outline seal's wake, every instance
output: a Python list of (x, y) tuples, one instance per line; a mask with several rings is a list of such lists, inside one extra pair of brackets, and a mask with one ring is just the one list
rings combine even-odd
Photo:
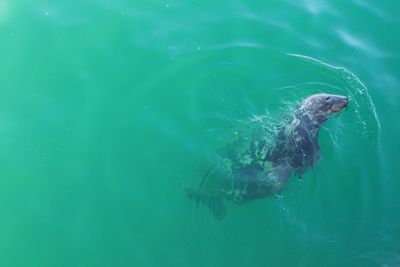
[(320, 151), (318, 143), (318, 136), (319, 130), (323, 123), (349, 105), (347, 97), (327, 94), (317, 94), (304, 99), (292, 114), (288, 114), (286, 119), (279, 128), (271, 142), (266, 133), (266, 129), (260, 127), (252, 129), (249, 135), (237, 139), (217, 152), (218, 156), (214, 165), (207, 170), (197, 188), (187, 188), (186, 192), (189, 198), (193, 199), (196, 203), (206, 205), (217, 219), (222, 219), (226, 212), (224, 201), (229, 201), (239, 204), (255, 199), (278, 195), (283, 191), (293, 173), (299, 177), (319, 159)]

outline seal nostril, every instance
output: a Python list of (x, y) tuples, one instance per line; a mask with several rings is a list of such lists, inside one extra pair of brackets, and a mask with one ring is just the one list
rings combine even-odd
[(345, 107), (347, 107), (347, 106), (349, 102), (349, 98), (348, 97), (344, 97), (344, 100), (342, 105)]
[(349, 102), (348, 103), (348, 99), (347, 98), (343, 105), (343, 107), (347, 108), (345, 107), (347, 107)]

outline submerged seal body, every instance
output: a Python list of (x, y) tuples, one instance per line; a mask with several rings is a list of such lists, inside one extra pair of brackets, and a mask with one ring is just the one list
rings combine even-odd
[(293, 174), (299, 177), (319, 159), (320, 153), (318, 142), (318, 136), (319, 130), (323, 123), (348, 106), (348, 98), (343, 96), (327, 94), (315, 94), (303, 100), (292, 114), (288, 114), (287, 118), (278, 129), (271, 141), (263, 135), (263, 129), (258, 130), (256, 134), (250, 134), (243, 139), (227, 146), (218, 158), (216, 164), (207, 170), (197, 189), (187, 188), (186, 193), (192, 199), (207, 206), (217, 219), (225, 217), (225, 208), (224, 201), (230, 201), (236, 203), (243, 203), (251, 200), (280, 194)]

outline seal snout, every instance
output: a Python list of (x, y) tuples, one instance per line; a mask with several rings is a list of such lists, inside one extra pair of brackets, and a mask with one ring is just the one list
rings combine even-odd
[(343, 103), (344, 107), (347, 107), (349, 101), (348, 97), (344, 97), (344, 101), (343, 99), (344, 105)]
[(331, 108), (332, 112), (338, 112), (342, 110), (348, 106), (349, 101), (348, 97), (342, 96), (336, 96), (334, 99), (334, 103)]

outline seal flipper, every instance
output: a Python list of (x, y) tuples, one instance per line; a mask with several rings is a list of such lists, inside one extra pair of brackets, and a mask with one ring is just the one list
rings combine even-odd
[(275, 166), (270, 170), (269, 174), (270, 178), (273, 182), (273, 186), (272, 191), (273, 195), (278, 195), (281, 193), (288, 182), (292, 174), (293, 170), (293, 168), (288, 164), (283, 164)]
[(188, 197), (196, 202), (197, 205), (202, 204), (206, 206), (218, 220), (220, 220), (224, 218), (226, 214), (226, 209), (222, 198), (218, 196), (205, 195), (200, 192), (199, 191), (192, 188), (185, 188), (185, 191)]
[(217, 171), (213, 167), (209, 167), (206, 171), (201, 180), (198, 186), (198, 189), (190, 188), (185, 188), (185, 191), (188, 197), (196, 202), (197, 205), (202, 204), (206, 206), (219, 221), (226, 215), (226, 210), (221, 192), (221, 188), (222, 184), (219, 176)]

